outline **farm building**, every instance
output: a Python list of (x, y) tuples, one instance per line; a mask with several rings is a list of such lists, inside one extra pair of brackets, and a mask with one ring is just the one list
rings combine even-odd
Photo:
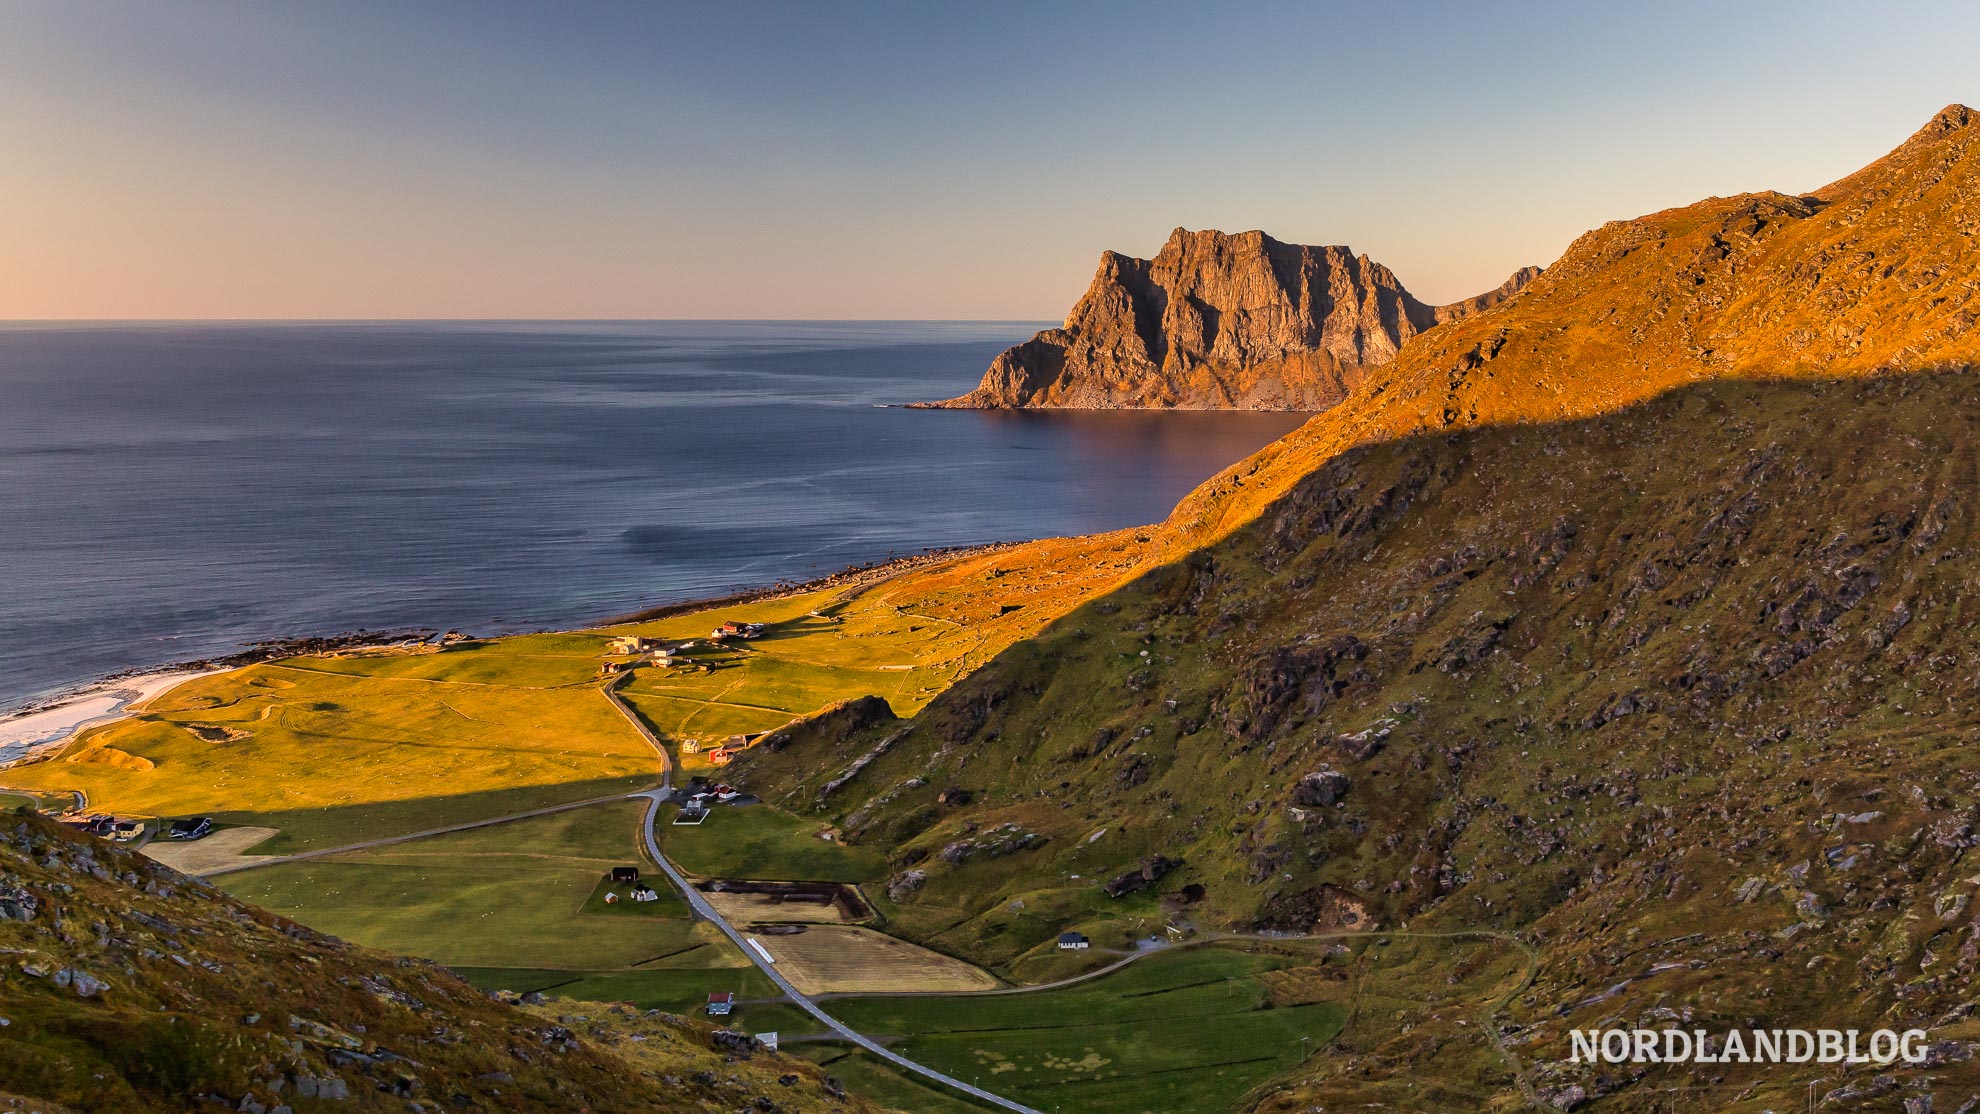
[(717, 640), (731, 638), (753, 639), (761, 636), (766, 630), (765, 625), (760, 623), (747, 623), (730, 620), (724, 622), (711, 633), (710, 637)]
[(607, 661), (600, 663), (599, 676), (613, 676), (629, 672), (633, 667), (634, 663), (628, 662)]
[(1058, 949), (1072, 951), (1089, 949), (1090, 941), (1085, 935), (1073, 932), (1060, 933), (1057, 943)]
[(658, 640), (632, 635), (613, 638), (608, 644), (607, 653), (628, 655), (641, 653), (659, 648)]
[(700, 753), (702, 749), (702, 745), (699, 740), (690, 738), (681, 740), (679, 744), (679, 748), (683, 754), (691, 755)]
[(709, 1016), (727, 1016), (731, 1011), (733, 1004), (733, 992), (713, 992), (709, 994), (707, 1002), (706, 1011)]
[(643, 884), (634, 887), (631, 893), (631, 899), (636, 902), (650, 902), (658, 900), (658, 894), (650, 887)]
[(68, 817), (59, 822), (65, 827), (86, 834), (108, 839), (114, 832), (114, 821), (113, 817), (102, 815), (79, 817)]
[(742, 748), (724, 747), (715, 748), (708, 757), (713, 765), (724, 766), (729, 764), (737, 754), (742, 753)]
[(635, 883), (639, 881), (641, 875), (639, 869), (633, 866), (614, 866), (610, 872), (610, 880), (614, 883)]
[(127, 842), (135, 840), (144, 832), (143, 822), (136, 820), (118, 820), (114, 825), (112, 838), (119, 842)]
[(167, 838), (183, 840), (196, 840), (209, 834), (212, 830), (212, 821), (210, 817), (197, 817), (172, 821), (166, 833)]

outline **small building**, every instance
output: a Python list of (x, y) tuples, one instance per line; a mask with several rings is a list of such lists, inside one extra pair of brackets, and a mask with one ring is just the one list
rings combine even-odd
[(610, 872), (610, 880), (614, 883), (636, 883), (640, 880), (641, 872), (636, 866), (614, 866)]
[(632, 670), (634, 663), (613, 661), (607, 661), (601, 662), (598, 672), (600, 676), (614, 676), (626, 673)]
[(144, 828), (142, 821), (132, 820), (119, 820), (114, 823), (112, 838), (119, 842), (127, 842), (134, 841), (142, 835)]
[(182, 840), (197, 840), (209, 834), (212, 830), (212, 821), (210, 817), (197, 817), (173, 820), (166, 831), (167, 838)]
[(91, 816), (72, 816), (59, 821), (63, 826), (78, 832), (102, 838), (109, 838), (114, 834), (114, 817), (103, 815)]
[(694, 805), (689, 805), (680, 810), (673, 821), (673, 825), (682, 826), (693, 826), (701, 824), (707, 818), (708, 812), (706, 808)]
[(608, 905), (615, 904), (620, 900), (619, 895), (615, 892), (608, 891), (603, 898), (604, 903)]
[(711, 638), (718, 639), (734, 638), (753, 639), (761, 636), (767, 628), (762, 623), (749, 623), (730, 620), (724, 622), (711, 633)]
[(631, 893), (631, 900), (644, 903), (658, 900), (658, 894), (649, 886), (641, 884), (634, 887)]
[(1085, 935), (1074, 932), (1067, 932), (1059, 935), (1057, 943), (1058, 950), (1072, 951), (1087, 950), (1090, 946), (1090, 941)]
[(773, 1031), (754, 1035), (764, 1050), (773, 1053), (779, 1051), (779, 1032)]
[(730, 764), (738, 753), (742, 753), (742, 748), (733, 748), (724, 746), (716, 749), (709, 754), (709, 758), (712, 764), (719, 766), (724, 766)]
[(688, 755), (692, 755), (700, 753), (703, 748), (701, 742), (696, 739), (689, 738), (680, 741), (679, 746), (681, 753)]
[(730, 1015), (733, 1004), (733, 992), (711, 992), (707, 1000), (706, 1011), (709, 1016), (713, 1017)]

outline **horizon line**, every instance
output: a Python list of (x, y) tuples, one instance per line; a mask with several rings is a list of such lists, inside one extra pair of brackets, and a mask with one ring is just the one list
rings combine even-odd
[(543, 317), (491, 316), (487, 317), (90, 317), (0, 318), (0, 325), (118, 324), (320, 324), (435, 323), (734, 323), (743, 324), (880, 323), (1027, 324), (1060, 319), (1048, 318), (991, 317), (985, 318), (927, 317)]

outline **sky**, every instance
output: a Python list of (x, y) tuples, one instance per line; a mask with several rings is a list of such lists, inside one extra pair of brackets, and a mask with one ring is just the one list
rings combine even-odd
[(1424, 301), (1447, 302), (1496, 286), (1520, 265), (1550, 262), (1585, 229), (1716, 194), (1817, 188), (1893, 148), (1947, 102), (1980, 103), (1980, 4), (1446, 4), (600, 3), (0, 0), (0, 318), (805, 318), (1057, 320), (1078, 299), (1105, 248), (1149, 256), (1175, 227), (1264, 230), (1285, 241), (1349, 245), (1388, 265)]

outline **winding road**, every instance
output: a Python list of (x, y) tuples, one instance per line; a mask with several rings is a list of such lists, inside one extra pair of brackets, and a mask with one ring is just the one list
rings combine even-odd
[(650, 803), (642, 833), (647, 852), (682, 894), (695, 913), (718, 927), (782, 992), (784, 996), (839, 1037), (900, 1068), (919, 1075), (1000, 1108), (1022, 1114), (1038, 1114), (1042, 1112), (993, 1093), (906, 1058), (833, 1018), (809, 997), (798, 991), (756, 947), (703, 897), (661, 851), (653, 833), (660, 805), (671, 794), (657, 790), (633, 796), (646, 798)]

